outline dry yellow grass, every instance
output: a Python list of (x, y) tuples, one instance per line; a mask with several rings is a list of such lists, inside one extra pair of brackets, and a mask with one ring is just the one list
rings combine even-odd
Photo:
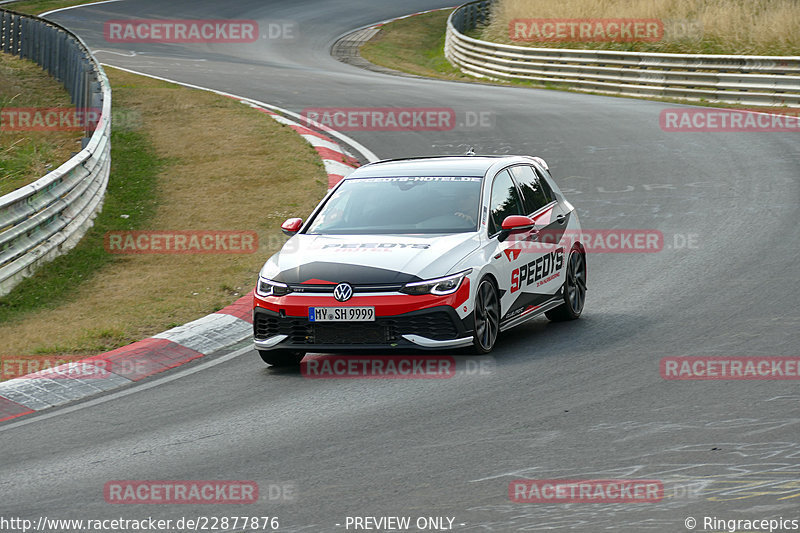
[[(41, 177), (48, 172), (56, 168), (69, 159), (73, 153), (80, 151), (82, 132), (52, 131), (20, 131), (13, 129), (13, 125), (4, 123), (0, 129), (0, 195), (8, 193)], [(5, 53), (0, 53), (0, 108), (8, 110), (16, 108), (72, 108), (69, 96), (64, 87), (34, 63)]]
[(231, 255), (123, 255), (103, 268), (77, 288), (67, 301), (51, 303), (50, 308), (32, 312), (0, 325), (0, 357), (40, 354), (67, 354), (101, 352), (131, 342), (220, 309), (251, 290), (263, 261), (285, 241), (278, 227), (287, 216), (306, 216), (326, 190), (327, 176), (315, 151), (291, 129), (238, 102), (206, 92), (184, 88), (108, 68), (115, 106), (135, 111), (140, 118), (139, 128), (150, 138), (160, 156), (171, 162), (159, 176), (156, 215), (144, 230), (250, 230), (258, 233), (259, 249), (255, 254)]
[[(482, 37), (493, 41), (518, 44), (529, 46), (603, 48), (629, 50), (686, 53), (721, 53), (755, 55), (800, 55), (800, 3), (796, 0), (558, 0), (499, 0), (493, 9), (491, 24), (482, 32)], [(664, 40), (652, 43), (578, 43), (554, 42), (548, 43), (511, 41), (509, 34), (510, 20), (527, 18), (659, 18), (664, 24)], [(687, 35), (680, 35), (682, 26), (690, 30)]]

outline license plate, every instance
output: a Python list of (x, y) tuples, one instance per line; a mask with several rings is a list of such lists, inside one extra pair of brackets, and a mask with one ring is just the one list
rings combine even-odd
[(309, 307), (309, 321), (316, 322), (354, 322), (375, 321), (375, 314), (374, 307)]

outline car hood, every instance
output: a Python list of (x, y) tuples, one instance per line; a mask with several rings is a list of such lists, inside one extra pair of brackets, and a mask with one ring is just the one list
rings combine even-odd
[(289, 284), (314, 284), (347, 282), (353, 284), (405, 283), (438, 277), (448, 274), (455, 265), (480, 245), (477, 232), (445, 235), (384, 236), (368, 235), (315, 235), (297, 234), (287, 241), (282, 250), (267, 261), (261, 273), (265, 277)]

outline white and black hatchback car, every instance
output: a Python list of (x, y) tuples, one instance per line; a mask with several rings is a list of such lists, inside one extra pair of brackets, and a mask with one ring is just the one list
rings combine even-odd
[(587, 271), (578, 218), (573, 206), (564, 198), (543, 159), (526, 156), (445, 156), (376, 162), (361, 167), (333, 187), (304, 223), (300, 218), (288, 219), (281, 228), (292, 237), (261, 269), (254, 297), (254, 343), (264, 361), (273, 365), (297, 365), (307, 351), (332, 352), (365, 349), (410, 348), (436, 349), (472, 346), (477, 353), (488, 353), (494, 346), (499, 333), (543, 313), (551, 320), (578, 319), (584, 307)]

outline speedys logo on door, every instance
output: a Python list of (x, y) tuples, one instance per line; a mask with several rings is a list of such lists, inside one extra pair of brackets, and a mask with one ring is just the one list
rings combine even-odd
[(559, 270), (563, 267), (564, 253), (564, 248), (558, 248), (555, 251), (541, 255), (536, 259), (513, 270), (511, 277), (512, 282), (510, 292), (513, 293), (519, 291), (524, 285), (528, 286), (538, 281), (537, 286), (547, 281), (554, 279), (560, 275)]

